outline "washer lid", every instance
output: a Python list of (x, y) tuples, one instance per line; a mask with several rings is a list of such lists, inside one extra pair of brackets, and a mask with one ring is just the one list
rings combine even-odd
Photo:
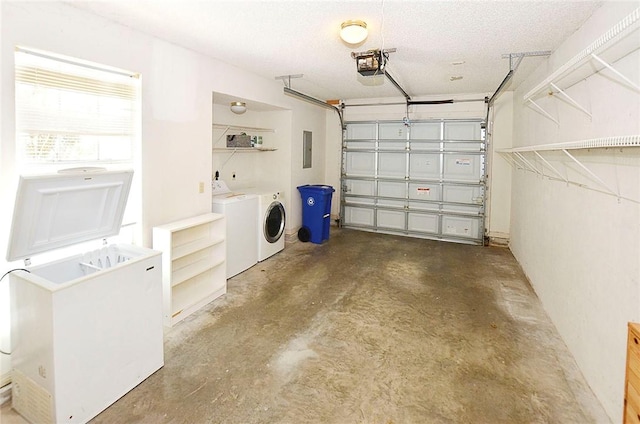
[(106, 171), (102, 169), (72, 169), (55, 174), (32, 176), (20, 176), (17, 192), (12, 225), (7, 254), (7, 260), (12, 261), (31, 257), (35, 254), (76, 244), (82, 242), (119, 234), (133, 175), (133, 170), (119, 171)]

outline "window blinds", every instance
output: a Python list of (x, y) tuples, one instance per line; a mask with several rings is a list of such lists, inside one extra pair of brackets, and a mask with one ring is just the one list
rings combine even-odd
[(17, 150), (23, 163), (81, 162), (86, 163), (109, 161), (114, 162), (131, 161), (134, 141), (138, 134), (139, 123), (140, 81), (139, 75), (20, 48), (15, 53), (16, 115), (16, 128)]

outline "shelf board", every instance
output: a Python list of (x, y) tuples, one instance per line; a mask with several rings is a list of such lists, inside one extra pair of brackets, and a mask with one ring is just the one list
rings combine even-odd
[(223, 242), (225, 238), (219, 237), (217, 238), (205, 238), (193, 241), (173, 248), (173, 255), (171, 259), (175, 260), (204, 249), (214, 246)]
[(218, 124), (214, 123), (212, 127), (216, 129), (231, 130), (243, 131), (266, 132), (270, 132), (272, 133), (276, 131), (274, 129), (246, 126), (235, 125), (225, 124)]
[(593, 139), (567, 142), (550, 144), (538, 145), (496, 150), (496, 152), (501, 153), (531, 152), (568, 150), (585, 149), (608, 148), (640, 147), (640, 135), (633, 135), (629, 136), (623, 136), (599, 138)]
[(612, 63), (634, 50), (638, 48), (638, 37), (630, 33), (639, 29), (640, 17), (640, 8), (638, 8), (576, 55), (569, 60), (527, 93), (523, 98), (526, 101), (539, 94), (547, 91), (553, 82), (561, 84), (565, 89), (594, 73), (604, 69), (604, 65), (595, 65), (595, 70), (583, 64), (592, 59), (594, 54), (601, 54), (606, 55), (605, 59)]
[(173, 233), (183, 230), (188, 229), (192, 227), (217, 221), (223, 219), (225, 215), (210, 212), (205, 214), (171, 223), (166, 224), (157, 226), (157, 228), (168, 231), (175, 232)]
[(172, 287), (177, 286), (189, 280), (194, 277), (218, 266), (224, 264), (225, 260), (224, 258), (220, 260), (213, 262), (210, 261), (210, 258), (207, 258), (196, 262), (184, 268), (177, 270), (173, 270), (171, 283)]

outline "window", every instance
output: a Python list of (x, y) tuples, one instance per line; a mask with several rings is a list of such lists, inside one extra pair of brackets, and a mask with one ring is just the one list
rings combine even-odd
[(107, 168), (134, 169), (134, 178), (127, 205), (120, 235), (112, 241), (137, 243), (141, 241), (141, 220), (142, 202), (138, 154), (141, 123), (141, 79), (139, 74), (46, 52), (18, 47), (15, 54), (16, 168), (21, 172), (51, 172), (65, 168), (98, 166)]
[(82, 61), (18, 47), (15, 54), (16, 122), (17, 161), (23, 166), (46, 164), (71, 165), (78, 164), (132, 163), (134, 147), (139, 136), (140, 118), (140, 77), (136, 74)]

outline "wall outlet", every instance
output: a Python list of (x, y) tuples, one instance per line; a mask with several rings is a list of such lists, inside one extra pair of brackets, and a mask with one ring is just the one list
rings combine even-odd
[(200, 193), (204, 193), (204, 182), (199, 182), (198, 188), (199, 192)]

